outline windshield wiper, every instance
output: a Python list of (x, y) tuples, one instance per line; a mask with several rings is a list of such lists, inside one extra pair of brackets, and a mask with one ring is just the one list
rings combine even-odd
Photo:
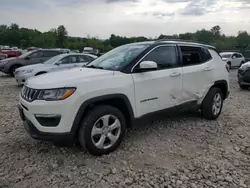
[(87, 66), (87, 65), (83, 67), (98, 69), (103, 69), (103, 67), (101, 67), (93, 65)]

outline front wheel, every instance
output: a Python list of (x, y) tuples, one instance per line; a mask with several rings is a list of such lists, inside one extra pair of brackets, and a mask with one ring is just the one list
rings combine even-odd
[(202, 104), (202, 110), (201, 108), (202, 114), (206, 119), (213, 120), (218, 118), (222, 110), (223, 104), (223, 95), (220, 89), (215, 87), (214, 87), (210, 89), (205, 98)]
[(14, 73), (16, 69), (20, 67), (21, 66), (15, 65), (11, 67), (10, 70), (10, 74), (13, 78), (14, 77)]
[(121, 111), (111, 106), (104, 105), (102, 106), (98, 106), (91, 110), (84, 118), (82, 122), (78, 135), (79, 142), (81, 146), (92, 154), (98, 156), (109, 153), (115, 150), (119, 146), (122, 141), (125, 134), (126, 126), (126, 121)]

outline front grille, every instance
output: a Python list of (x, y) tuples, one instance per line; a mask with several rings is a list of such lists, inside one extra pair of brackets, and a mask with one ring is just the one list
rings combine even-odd
[(35, 89), (30, 88), (26, 86), (23, 86), (23, 88), (21, 92), (21, 94), (22, 98), (29, 102), (31, 102), (35, 100), (35, 98), (36, 100), (39, 94), (40, 94), (41, 90)]

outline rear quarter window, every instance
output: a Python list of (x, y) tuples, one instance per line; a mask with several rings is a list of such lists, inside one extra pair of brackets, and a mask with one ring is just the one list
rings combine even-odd
[(210, 53), (207, 49), (203, 48), (202, 47), (202, 52), (204, 52), (200, 55), (202, 55), (202, 59), (204, 63), (205, 62), (208, 61), (212, 59), (212, 57)]

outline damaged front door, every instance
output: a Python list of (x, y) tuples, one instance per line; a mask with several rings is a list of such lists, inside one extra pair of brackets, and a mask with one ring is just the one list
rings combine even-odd
[[(140, 116), (153, 112), (169, 108), (174, 106), (179, 103), (182, 93), (182, 68), (178, 66), (177, 62), (178, 62), (176, 52), (177, 50), (176, 45), (161, 45), (156, 47), (150, 52), (134, 67), (132, 75), (134, 82), (135, 87), (135, 91), (136, 105), (137, 115)], [(155, 62), (157, 65), (157, 69), (144, 71), (140, 70), (140, 62)]]

